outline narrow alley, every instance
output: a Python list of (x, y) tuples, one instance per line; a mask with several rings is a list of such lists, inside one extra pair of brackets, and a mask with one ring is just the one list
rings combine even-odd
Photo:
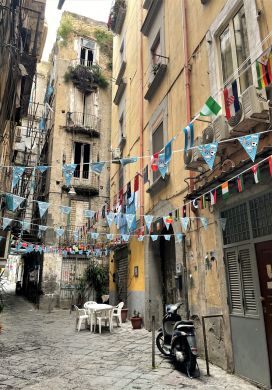
[(156, 351), (156, 369), (151, 369), (151, 333), (144, 329), (138, 330), (132, 330), (129, 321), (120, 328), (115, 327), (112, 334), (105, 331), (100, 335), (96, 333), (91, 333), (83, 328), (79, 333), (75, 331), (75, 315), (73, 311), (70, 315), (68, 310), (55, 310), (51, 313), (36, 310), (33, 305), (21, 297), (15, 296), (12, 290), (6, 297), (6, 306), (1, 319), (3, 327), (0, 339), (0, 389), (50, 389), (54, 390), (67, 389), (154, 389), (158, 390), (175, 388), (196, 389), (213, 389), (252, 390), (257, 388), (248, 383), (212, 365), (210, 378), (205, 375), (205, 362), (199, 359), (199, 364), (201, 372), (200, 378), (191, 380), (186, 375), (175, 370), (170, 361), (164, 358)]

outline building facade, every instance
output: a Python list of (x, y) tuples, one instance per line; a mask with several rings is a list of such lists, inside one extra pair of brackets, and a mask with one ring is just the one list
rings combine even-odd
[[(50, 227), (44, 234), (45, 245), (68, 247), (77, 246), (65, 256), (61, 253), (43, 253), (42, 290), (45, 298), (47, 293), (55, 293), (56, 302), (65, 307), (70, 305), (75, 285), (91, 260), (86, 254), (86, 244), (96, 244), (91, 239), (91, 232), (105, 233), (107, 229), (105, 215), (109, 202), (109, 170), (106, 165), (100, 175), (91, 170), (92, 163), (108, 161), (110, 156), (111, 100), (111, 66), (112, 36), (105, 23), (100, 22), (64, 11), (58, 32), (58, 38), (51, 55), (51, 67), (48, 88), (48, 103), (53, 113), (53, 125), (42, 152), (43, 164), (50, 166), (43, 189), (37, 199), (49, 203), (48, 212), (41, 219), (37, 210), (37, 223)], [(70, 183), (66, 182), (63, 173), (64, 164), (76, 164)], [(108, 264), (106, 252), (100, 252), (99, 261), (104, 265)], [(69, 215), (60, 212), (60, 206), (71, 207)], [(58, 238), (54, 230), (64, 228), (64, 234)], [(102, 250), (103, 244), (100, 239), (96, 242)]]
[[(272, 353), (271, 312), (271, 245), (272, 241), (271, 180), (268, 162), (271, 151), (271, 136), (269, 131), (271, 124), (271, 81), (267, 72), (266, 82), (260, 86), (260, 68), (269, 66), (269, 55), (271, 44), (271, 9), (269, 0), (198, 0), (193, 1), (149, 0), (115, 0), (108, 23), (115, 35), (113, 47), (112, 134), (112, 159), (110, 179), (111, 210), (119, 214), (136, 213), (136, 222), (128, 243), (122, 241), (115, 247), (110, 266), (110, 301), (125, 300), (131, 315), (134, 310), (141, 312), (146, 327), (150, 328), (153, 314), (157, 324), (162, 320), (165, 304), (181, 300), (184, 304), (184, 315), (194, 319), (197, 330), (199, 351), (203, 353), (203, 340), (201, 324), (205, 316), (210, 361), (268, 388), (271, 386)], [(197, 148), (184, 152), (185, 144), (183, 130), (192, 121), (194, 130), (194, 146), (217, 142), (218, 147), (214, 164), (211, 171)], [(152, 170), (151, 165), (170, 140), (172, 147), (172, 156), (164, 179), (158, 169)], [(253, 163), (237, 138), (259, 133), (257, 153)], [(204, 104), (211, 95), (223, 109), (215, 116), (199, 116)], [(226, 95), (229, 86), (237, 88), (236, 109), (229, 113)], [(150, 232), (145, 229), (144, 214), (153, 216)], [(138, 156), (137, 162), (129, 164), (117, 164), (118, 160)], [(182, 228), (180, 218), (187, 217), (188, 226)], [(263, 65), (258, 61), (265, 51), (267, 56)], [(226, 181), (228, 185), (227, 197), (221, 187)], [(118, 227), (127, 232), (128, 228), (119, 223)], [(150, 233), (159, 237), (154, 241), (149, 237)], [(171, 222), (167, 229), (164, 216)], [(177, 233), (183, 233), (182, 240), (178, 239)], [(144, 239), (139, 241), (138, 236), (144, 235)], [(111, 231), (119, 233), (115, 226)], [(216, 202), (212, 197), (216, 192)], [(169, 241), (165, 236), (171, 234)]]
[[(47, 32), (47, 26), (44, 20), (44, 15), (46, 0), (27, 0), (20, 2), (7, 0), (0, 3), (1, 18), (0, 37), (1, 42), (0, 55), (0, 126), (1, 137), (0, 148), (0, 155), (2, 168), (0, 173), (1, 193), (1, 218), (11, 216), (6, 205), (6, 199), (5, 194), (11, 191), (12, 167), (14, 163), (15, 154), (14, 145), (18, 131), (15, 126), (22, 126), (22, 120), (28, 116), (31, 91), (36, 70), (36, 66), (41, 57)], [(8, 231), (1, 230), (1, 244), (0, 267), (5, 266), (6, 262), (12, 229)]]

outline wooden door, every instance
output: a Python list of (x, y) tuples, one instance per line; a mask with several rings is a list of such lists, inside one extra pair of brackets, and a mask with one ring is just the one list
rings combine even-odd
[(266, 333), (270, 365), (270, 370), (272, 373), (272, 241), (268, 241), (256, 244), (256, 254), (257, 258), (258, 268), (260, 283), (260, 288), (262, 297), (262, 301)]

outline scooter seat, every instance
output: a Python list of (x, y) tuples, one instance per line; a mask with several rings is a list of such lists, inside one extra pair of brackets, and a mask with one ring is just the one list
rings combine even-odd
[(193, 321), (187, 320), (182, 320), (178, 322), (180, 323), (178, 324), (187, 325), (194, 325)]

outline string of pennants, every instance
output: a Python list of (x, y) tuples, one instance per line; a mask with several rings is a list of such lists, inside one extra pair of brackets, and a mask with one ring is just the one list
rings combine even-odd
[[(260, 165), (264, 162), (268, 160), (270, 176), (272, 176), (272, 154), (262, 160), (258, 163), (246, 169), (242, 172), (204, 194), (186, 203), (182, 208), (182, 218), (179, 217), (179, 208), (168, 213), (168, 215), (162, 216), (148, 215), (150, 214), (143, 215), (146, 229), (148, 234), (144, 234), (144, 226), (138, 229), (139, 233), (137, 236), (139, 241), (143, 240), (145, 236), (149, 236), (154, 241), (160, 236), (153, 233), (151, 226), (158, 218), (162, 219), (165, 227), (168, 231), (173, 221), (172, 213), (175, 213), (175, 219), (180, 221), (183, 232), (187, 232), (190, 220), (199, 218), (205, 230), (208, 228), (209, 220), (205, 217), (186, 217), (186, 206), (191, 203), (196, 208), (205, 209), (209, 201), (211, 206), (215, 205), (217, 201), (217, 194), (220, 187), (223, 200), (228, 198), (230, 194), (229, 189), (229, 182), (235, 180), (237, 184), (237, 189), (239, 193), (244, 191), (244, 185), (243, 174), (249, 171), (253, 172), (254, 181), (257, 185), (260, 181)], [(92, 231), (88, 232), (91, 239), (96, 240), (100, 237), (105, 236), (108, 241), (112, 241), (115, 237), (119, 237), (123, 242), (128, 242), (130, 237), (133, 236), (132, 232), (136, 230), (136, 213), (115, 213), (110, 211), (104, 215), (110, 228), (113, 223), (120, 229), (121, 219), (125, 220), (127, 227), (126, 232), (116, 234), (112, 233), (100, 233)], [(53, 227), (35, 224), (38, 227), (40, 235), (48, 229), (54, 229), (57, 238), (62, 237), (68, 230), (61, 227)], [(38, 205), (41, 218), (48, 209), (50, 204), (46, 202), (36, 201)], [(12, 194), (6, 194), (16, 200), (15, 201), (14, 211), (19, 204), (25, 199)], [(6, 218), (2, 218), (3, 222), (2, 227), (4, 231), (11, 223), (14, 219)], [(182, 233), (170, 234), (163, 235), (166, 240), (169, 240), (173, 234), (179, 242), (182, 238)], [(91, 210), (84, 210), (84, 217), (90, 219), (95, 216), (95, 211)], [(59, 206), (61, 212), (68, 215), (71, 211), (71, 208), (67, 206)], [(20, 222), (24, 230), (30, 230), (30, 222), (16, 220)], [(79, 229), (77, 228), (72, 232), (75, 243), (79, 241)], [(220, 221), (223, 231), (226, 226), (226, 220), (221, 218)]]

